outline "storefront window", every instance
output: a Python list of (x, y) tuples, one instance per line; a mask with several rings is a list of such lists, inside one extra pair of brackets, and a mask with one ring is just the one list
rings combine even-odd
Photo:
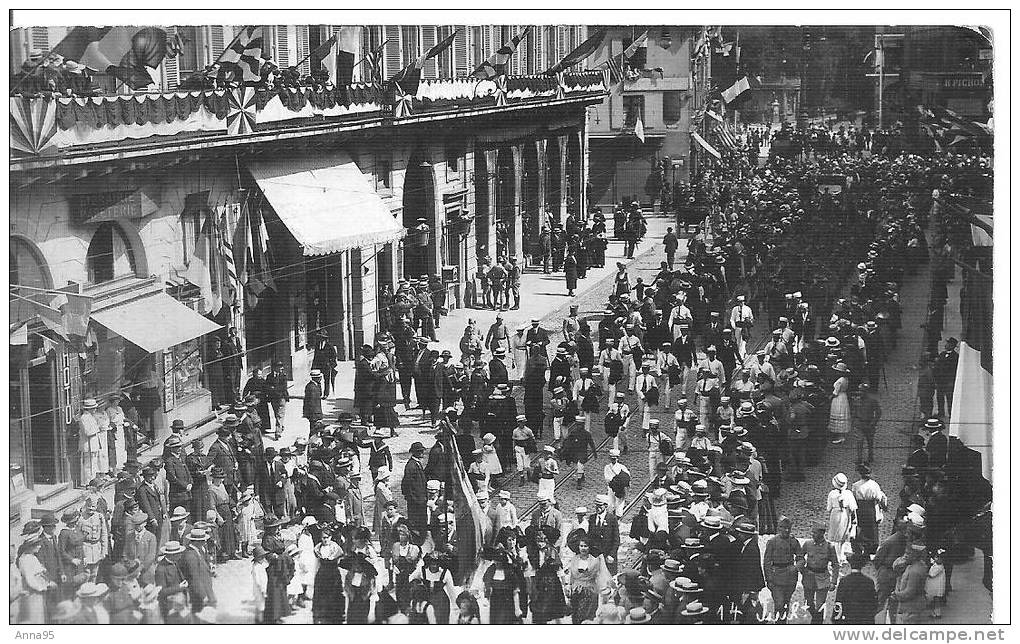
[(204, 393), (203, 379), (202, 338), (197, 338), (185, 343), (177, 345), (172, 348), (172, 373), (174, 385), (175, 403), (180, 404), (185, 402), (197, 395)]

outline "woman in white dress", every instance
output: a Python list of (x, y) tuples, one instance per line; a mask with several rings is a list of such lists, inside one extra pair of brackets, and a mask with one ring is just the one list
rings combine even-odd
[(122, 467), (127, 459), (127, 449), (126, 418), (124, 413), (120, 406), (121, 394), (113, 393), (109, 397), (105, 408), (105, 412), (109, 422), (112, 434), (108, 439), (114, 443), (115, 463), (110, 464), (112, 470)]
[(832, 436), (831, 444), (840, 444), (844, 442), (851, 429), (851, 414), (848, 393), (849, 382), (847, 376), (849, 371), (845, 363), (839, 362), (832, 369), (840, 374), (833, 384), (833, 389), (829, 420), (829, 431)]
[(853, 493), (848, 488), (848, 477), (843, 473), (837, 473), (831, 481), (832, 489), (827, 496), (826, 509), (829, 516), (828, 529), (826, 533), (826, 539), (835, 547), (840, 559), (841, 563), (845, 561), (844, 544), (849, 544), (857, 529), (857, 503)]
[(518, 327), (515, 334), (510, 339), (510, 343), (512, 363), (512, 368), (510, 371), (510, 377), (511, 383), (520, 381), (523, 379), (527, 364), (527, 346), (525, 332), (529, 325), (525, 324)]

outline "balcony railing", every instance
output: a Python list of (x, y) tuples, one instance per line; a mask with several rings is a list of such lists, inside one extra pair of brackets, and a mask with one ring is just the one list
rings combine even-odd
[(536, 75), (502, 76), (486, 80), (467, 77), (448, 79), (423, 79), (413, 97), (398, 92), (393, 96), (394, 116), (398, 119), (425, 112), (431, 113), (466, 107), (505, 106), (514, 104), (570, 98), (590, 94), (597, 94), (606, 91), (606, 82), (601, 71), (586, 71), (575, 73), (562, 73), (554, 76)]
[(374, 85), (356, 84), (331, 90), (281, 88), (272, 92), (250, 88), (90, 97), (10, 97), (11, 120), (10, 153), (12, 157), (57, 155), (73, 149), (155, 137), (191, 137), (211, 134), (240, 136), (314, 123), (337, 122), (369, 116), (392, 116), (398, 120), (419, 113), (432, 113), (478, 107), (503, 106), (604, 94), (606, 87), (602, 72), (590, 71), (549, 76), (503, 76), (483, 81), (472, 78), (423, 80), (413, 96)]

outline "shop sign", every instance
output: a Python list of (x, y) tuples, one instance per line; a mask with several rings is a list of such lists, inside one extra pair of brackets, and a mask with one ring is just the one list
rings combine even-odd
[(942, 77), (941, 82), (942, 88), (948, 90), (968, 90), (982, 88), (984, 87), (984, 82), (983, 75), (979, 72), (975, 73), (959, 74), (950, 74)]
[(163, 351), (163, 376), (164, 385), (163, 408), (164, 412), (169, 412), (174, 409), (176, 400), (176, 380), (174, 377), (174, 367), (173, 352), (168, 349)]
[(74, 419), (74, 413), (71, 386), (72, 381), (70, 363), (71, 358), (69, 353), (65, 348), (60, 354), (61, 385), (63, 390), (64, 410), (64, 420), (66, 425), (70, 425)]
[(141, 190), (115, 191), (95, 193), (77, 194), (72, 197), (72, 215), (76, 223), (94, 223), (141, 218), (156, 212), (158, 207), (153, 200)]

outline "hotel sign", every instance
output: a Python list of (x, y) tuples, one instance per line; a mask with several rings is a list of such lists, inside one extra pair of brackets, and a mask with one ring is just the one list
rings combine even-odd
[(946, 75), (941, 78), (941, 85), (944, 90), (962, 90), (964, 91), (983, 88), (985, 84), (983, 74), (978, 73), (970, 73), (952, 74)]

